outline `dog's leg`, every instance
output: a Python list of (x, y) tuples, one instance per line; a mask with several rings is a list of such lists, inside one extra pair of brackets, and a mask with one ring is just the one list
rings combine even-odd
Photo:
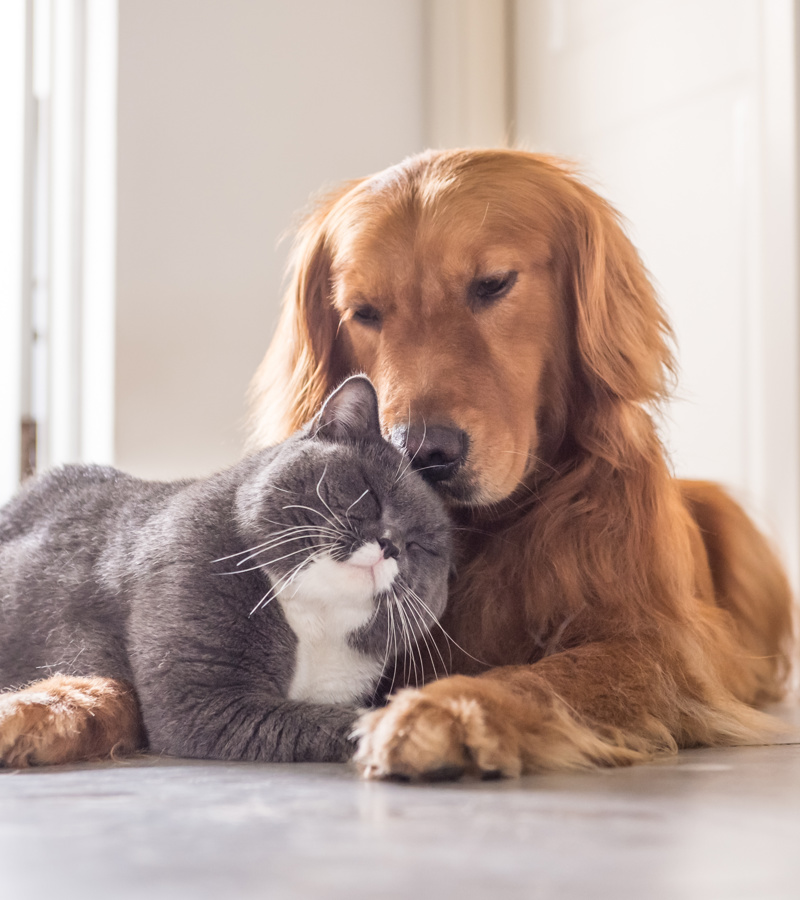
[(554, 655), (533, 665), (496, 668), (479, 677), (454, 676), (432, 683), (419, 690), (403, 690), (391, 699), (387, 707), (364, 715), (355, 729), (360, 741), (355, 759), (366, 777), (453, 778), (465, 772), (490, 777), (604, 765), (623, 765), (646, 760), (659, 753), (675, 752), (679, 746), (745, 743), (778, 731), (772, 719), (723, 694), (706, 700), (683, 680), (681, 672), (671, 675), (667, 658), (640, 646), (620, 642), (593, 644)]
[(113, 679), (57, 676), (37, 682), (24, 689), (0, 694), (0, 764), (10, 767), (57, 764), (129, 754), (144, 746), (144, 737), (136, 695), (130, 685)]

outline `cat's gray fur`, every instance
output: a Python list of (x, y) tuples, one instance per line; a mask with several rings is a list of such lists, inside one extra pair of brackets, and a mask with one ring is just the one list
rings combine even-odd
[[(344, 383), (309, 427), (277, 447), (265, 450), (210, 478), (172, 483), (145, 482), (103, 466), (69, 466), (33, 480), (0, 514), (0, 690), (55, 674), (110, 677), (132, 683), (138, 694), (150, 748), (157, 752), (204, 758), (263, 760), (342, 760), (348, 757), (356, 704), (369, 702), (381, 669), (443, 611), (446, 599), (450, 546), (449, 524), (442, 503), (395, 449), (380, 437), (376, 396), (370, 382), (359, 376)], [(342, 561), (359, 547), (380, 540), (385, 560), (387, 537), (399, 552), (395, 594), (376, 593), (372, 618), (346, 638), (355, 653), (379, 662), (375, 676), (348, 705), (289, 699), (299, 642), (283, 609), (292, 591), (287, 587), (279, 602), (268, 602), (271, 588), (318, 549)], [(408, 603), (403, 630), (397, 607)], [(298, 525), (307, 530), (281, 533)], [(425, 609), (406, 589), (424, 600)]]

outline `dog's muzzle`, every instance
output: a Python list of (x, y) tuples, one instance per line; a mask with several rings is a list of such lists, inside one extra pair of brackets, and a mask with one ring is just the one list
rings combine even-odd
[(413, 424), (409, 426), (396, 426), (392, 431), (392, 442), (406, 453), (411, 461), (411, 465), (430, 483), (449, 481), (459, 472), (467, 458), (469, 446), (469, 438), (466, 432), (453, 426)]

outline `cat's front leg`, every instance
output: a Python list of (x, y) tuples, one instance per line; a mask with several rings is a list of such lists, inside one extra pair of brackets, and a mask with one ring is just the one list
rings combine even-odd
[(219, 691), (209, 694), (198, 691), (185, 692), (183, 697), (172, 696), (156, 703), (146, 693), (141, 700), (151, 751), (177, 756), (224, 760), (243, 760), (269, 762), (347, 762), (356, 749), (351, 735), (360, 711), (344, 706), (315, 704), (232, 691)]
[(113, 679), (57, 676), (36, 682), (24, 689), (0, 694), (0, 764), (10, 767), (58, 764), (130, 754), (143, 747), (144, 739), (136, 696), (130, 685)]

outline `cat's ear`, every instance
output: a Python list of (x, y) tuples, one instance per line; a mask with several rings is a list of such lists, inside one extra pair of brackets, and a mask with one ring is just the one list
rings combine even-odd
[(313, 433), (317, 436), (337, 441), (350, 441), (368, 439), (380, 439), (381, 435), (377, 394), (370, 380), (364, 375), (356, 375), (349, 378), (335, 391), (328, 397), (314, 425)]

